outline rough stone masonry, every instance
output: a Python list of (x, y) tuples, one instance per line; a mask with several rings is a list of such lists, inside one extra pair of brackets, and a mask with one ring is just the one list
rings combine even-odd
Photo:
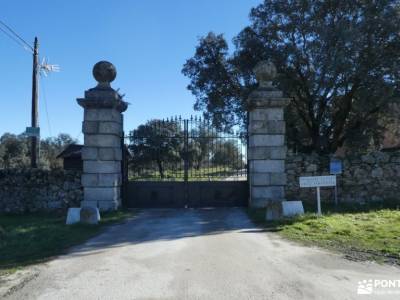
[(259, 86), (256, 90), (251, 93), (248, 99), (249, 115), (249, 123), (248, 127), (249, 141), (248, 150), (250, 194), (250, 207), (267, 207), (267, 219), (275, 219), (281, 217), (281, 203), (285, 198), (285, 186), (287, 180), (285, 170), (285, 160), (287, 150), (285, 144), (285, 131), (284, 108), (289, 103), (289, 99), (284, 97), (282, 92), (278, 90), (272, 85), (272, 81), (277, 75), (276, 67), (270, 62), (263, 61), (258, 64), (254, 70)]
[(81, 204), (81, 207), (97, 207), (102, 211), (117, 209), (121, 204), (121, 197), (120, 193), (122, 181), (121, 169), (123, 128), (123, 118), (122, 114), (127, 108), (127, 103), (123, 101), (118, 92), (111, 88), (110, 83), (116, 78), (116, 69), (110, 62), (102, 61), (96, 64), (93, 69), (93, 74), (98, 83), (96, 87), (85, 91), (85, 98), (81, 98), (77, 99), (78, 104), (84, 108), (84, 118), (82, 130), (84, 134), (84, 145), (82, 151), (83, 169), (82, 180), (82, 184), (84, 191), (84, 199)]

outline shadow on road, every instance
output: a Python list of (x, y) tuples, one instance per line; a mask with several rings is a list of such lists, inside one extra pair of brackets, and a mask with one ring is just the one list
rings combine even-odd
[(113, 226), (102, 234), (90, 240), (84, 244), (72, 249), (69, 255), (91, 255), (95, 253), (101, 252), (109, 248), (135, 244), (179, 239), (186, 238), (194, 238), (198, 236), (211, 235), (235, 231), (249, 232), (263, 232), (263, 229), (258, 229), (247, 216), (245, 209), (241, 208), (203, 208), (201, 209), (152, 209), (142, 210), (134, 217), (123, 224)]

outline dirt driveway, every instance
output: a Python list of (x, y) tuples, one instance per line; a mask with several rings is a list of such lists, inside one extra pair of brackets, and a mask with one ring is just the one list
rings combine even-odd
[(396, 299), (399, 295), (357, 295), (358, 281), (373, 279), (400, 279), (400, 270), (395, 267), (348, 261), (337, 255), (322, 250), (300, 246), (282, 239), (275, 234), (264, 232), (253, 225), (243, 210), (238, 208), (229, 209), (143, 210), (135, 217), (124, 224), (112, 227), (103, 234), (72, 250), (69, 254), (37, 267), (37, 275), (5, 299), (200, 299), (358, 299)]

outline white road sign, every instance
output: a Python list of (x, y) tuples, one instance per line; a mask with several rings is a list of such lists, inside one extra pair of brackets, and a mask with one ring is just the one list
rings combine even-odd
[(336, 186), (336, 176), (313, 176), (309, 177), (300, 177), (299, 183), (301, 188), (314, 187), (331, 187)]

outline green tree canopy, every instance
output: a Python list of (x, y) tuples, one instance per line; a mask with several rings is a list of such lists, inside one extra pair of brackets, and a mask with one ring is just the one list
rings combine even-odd
[(269, 59), (276, 64), (279, 74), (277, 85), (293, 99), (287, 110), (289, 145), (304, 151), (316, 151), (320, 153), (331, 153), (348, 141), (354, 143), (356, 137), (360, 139), (360, 143), (367, 143), (380, 129), (377, 119), (385, 112), (386, 104), (399, 96), (400, 62), (400, 25), (399, 2), (395, 0), (343, 0), (331, 1), (309, 0), (298, 1), (286, 0), (267, 0), (250, 11), (251, 25), (243, 29), (234, 39), (235, 50), (232, 55), (228, 51), (228, 46), (223, 36), (211, 33), (200, 39), (194, 56), (187, 61), (182, 72), (191, 79), (188, 89), (196, 96), (195, 108), (202, 111), (217, 126), (224, 129), (245, 124), (246, 99), (255, 86), (255, 79), (252, 70), (259, 61)]
[(180, 136), (182, 135), (182, 131), (176, 122), (165, 122), (161, 120), (151, 120), (145, 124), (138, 126), (138, 128), (130, 133), (130, 144), (129, 149), (133, 157), (131, 167), (135, 168), (144, 169), (153, 163), (156, 163), (161, 178), (165, 177), (164, 171), (165, 171), (164, 165), (168, 162), (175, 162), (179, 160), (180, 156)]
[[(21, 168), (30, 166), (30, 139), (23, 134), (19, 135), (5, 133), (0, 138), (0, 168)], [(67, 134), (60, 133), (57, 137), (50, 137), (40, 141), (40, 152), (39, 167), (48, 169), (62, 168), (62, 161), (56, 158), (59, 153), (68, 145), (77, 143), (77, 141)]]

